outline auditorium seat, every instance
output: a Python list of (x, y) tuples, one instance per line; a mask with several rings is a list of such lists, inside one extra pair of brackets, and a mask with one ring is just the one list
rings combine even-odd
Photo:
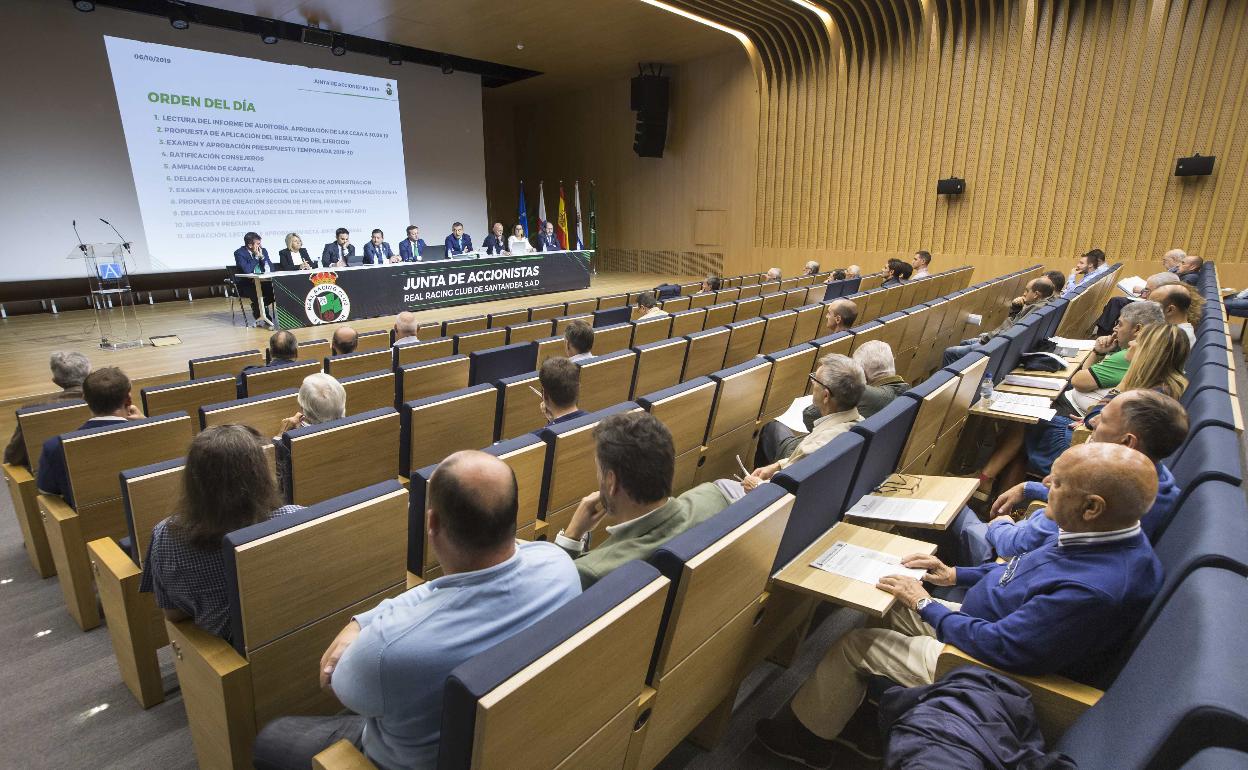
[(567, 327), (574, 321), (581, 321), (592, 324), (593, 317), (592, 314), (570, 314), (553, 318), (553, 335), (563, 335)]
[(339, 380), (354, 375), (390, 369), (393, 365), (393, 354), (390, 347), (368, 351), (358, 351), (353, 353), (323, 358), (324, 371)]
[[(593, 430), (601, 419), (611, 415), (641, 410), (635, 402), (623, 402), (597, 412), (541, 429), (539, 436), (547, 445), (547, 484), (539, 511), (544, 525), (539, 527), (539, 534), (552, 541), (561, 529), (565, 528), (581, 499), (598, 489), (595, 446)], [(595, 543), (599, 538), (599, 530), (605, 530), (605, 523), (595, 529)]]
[(536, 348), (532, 342), (520, 342), (487, 349), (474, 351), (469, 354), (470, 367), (469, 380), (470, 384), (491, 384), (502, 378), (509, 377), (535, 370), (535, 360)]
[(554, 303), (552, 304), (541, 305), (530, 308), (530, 321), (547, 320), (552, 319), (565, 314), (565, 307), (564, 303)]
[(386, 369), (378, 371), (363, 373), (346, 377), (338, 378), (346, 393), (346, 404), (345, 417), (385, 407), (394, 407), (396, 402), (396, 376), (393, 371)]
[(729, 285), (727, 281), (725, 281), (721, 290), (714, 293), (712, 304), (716, 305), (730, 303), (740, 298), (741, 291), (739, 287)]
[(866, 443), (847, 502), (851, 505), (863, 496), (872, 492), (891, 474), (895, 472), (919, 410), (919, 401), (907, 398), (897, 398), (875, 414), (854, 425), (850, 430), (863, 437)]
[(166, 622), (197, 761), (201, 767), (251, 767), (252, 744), (258, 729), (279, 716), (338, 713), (342, 705), (318, 684), (319, 660), (330, 643), (353, 615), (405, 590), (404, 550), (406, 546), (407, 491), (392, 479), (226, 535), (223, 545), (233, 644), (205, 632), (188, 621)]
[(848, 432), (837, 436), (830, 442), (809, 455), (773, 476), (772, 483), (795, 495), (796, 500), (772, 570), (776, 573), (841, 520), (844, 511), (856, 498), (850, 500), (850, 493), (867, 448), (867, 442), (861, 434)]
[[(504, 328), (516, 324), (523, 323), (528, 321), (528, 308), (490, 313), (488, 316), (488, 328)], [(596, 301), (593, 306), (596, 308)]]
[(788, 410), (793, 401), (806, 393), (809, 383), (809, 376), (815, 367), (817, 349), (809, 344), (800, 344), (789, 348), (767, 354), (765, 358), (773, 363), (773, 367), (763, 400), (759, 420), (760, 426), (778, 417)]
[(790, 340), (790, 345), (796, 345), (812, 341), (819, 333), (823, 327), (823, 321), (827, 308), (821, 304), (807, 304), (797, 309), (794, 328)]
[(400, 458), (395, 448), (399, 445), (400, 423), (399, 413), (391, 406), (319, 424), (302, 427), (283, 433), (279, 438), (286, 452), (278, 452), (279, 478), (284, 480), (286, 501), (298, 505), (311, 505), (365, 486), (397, 477)]
[(466, 449), (480, 449), (490, 445), (495, 438), (498, 391), (494, 385), (484, 383), (450, 392), (405, 402), (401, 405), (394, 443), (376, 447), (373, 453), (394, 451), (389, 447), (397, 446), (396, 464), (391, 475), (407, 476), (417, 469), (437, 463), (453, 452)]
[(266, 362), (264, 356), (260, 350), (254, 349), (188, 360), (188, 364), (190, 379), (201, 379), (218, 375), (225, 374), (236, 376), (245, 368), (249, 366), (263, 366)]
[(720, 326), (724, 326), (734, 321), (736, 316), (737, 308), (737, 303), (735, 302), (726, 302), (709, 306), (706, 309), (706, 316), (703, 328), (708, 330)]
[(716, 399), (712, 408), (703, 457), (697, 476), (698, 483), (740, 475), (737, 457), (748, 467), (752, 466), (754, 445), (757, 434), (757, 423), (773, 364), (765, 358), (757, 358), (748, 362), (711, 373), (710, 378), (717, 383)]
[(586, 316), (591, 319), (594, 311), (598, 309), (598, 301), (595, 297), (577, 300), (571, 300), (565, 303), (564, 317), (575, 317)]
[(282, 421), (300, 411), (297, 400), (298, 388), (288, 388), (265, 394), (213, 404), (202, 405), (198, 411), (200, 429), (218, 425), (234, 424), (247, 425), (266, 437), (274, 436), (279, 431)]
[[(140, 391), (144, 415), (155, 416), (177, 411), (183, 411), (189, 414), (197, 414), (199, 407), (205, 404), (212, 404), (234, 399), (237, 395), (237, 381), (233, 375), (224, 374), (197, 380), (193, 380), (146, 387)], [(192, 421), (193, 431), (198, 432), (198, 421)]]
[(448, 337), (440, 337), (438, 338), (401, 344), (394, 347), (394, 360), (392, 366), (396, 370), (405, 365), (433, 360), (454, 355), (454, 338)]
[(694, 486), (717, 387), (717, 383), (706, 377), (698, 377), (683, 383), (635, 397), (636, 402), (666, 426), (671, 434), (676, 458), (673, 485), (673, 495), (678, 495)]
[(465, 387), (469, 384), (470, 361), (467, 355), (456, 355), (403, 366), (397, 370), (399, 399), (404, 402), (425, 398)]
[(649, 678), (654, 694), (649, 719), (635, 731), (628, 751), (639, 767), (653, 768), (687, 736), (704, 748), (712, 748), (727, 726), (740, 682), (749, 673), (749, 654), (768, 606), (767, 588), (772, 564), (795, 498), (773, 485), (765, 484), (720, 512), (665, 543), (649, 559), (672, 583), (671, 598), (666, 609)]
[(553, 322), (548, 319), (544, 320), (530, 321), (513, 324), (506, 327), (508, 343), (514, 343), (537, 340), (551, 336), (553, 331)]
[(593, 351), (604, 353), (627, 349), (632, 345), (633, 328), (631, 323), (618, 323), (594, 328), (595, 333)]
[[(327, 357), (332, 355), (332, 347), (330, 341), (326, 339), (316, 339), (296, 343), (298, 352), (296, 357), (301, 360), (322, 360)], [(266, 348), (264, 352), (266, 364), (271, 361), (271, 351)]]
[[(672, 321), (671, 315), (633, 322), (634, 329), (630, 346), (637, 346), (659, 341), (669, 338)], [(595, 348), (599, 347), (595, 341)]]
[(797, 317), (796, 311), (791, 310), (783, 310), (763, 316), (764, 328), (758, 352), (765, 355), (789, 347)]
[(1181, 505), (1186, 498), (1200, 484), (1215, 480), (1225, 482), (1242, 487), (1243, 474), (1240, 459), (1240, 442), (1235, 430), (1217, 425), (1210, 425), (1197, 431), (1190, 433), (1181, 448), (1165, 461), (1181, 491), (1177, 505)]
[(616, 294), (598, 297), (597, 308), (599, 311), (626, 306), (627, 304), (627, 294)]
[(513, 438), (521, 434), (540, 429), (547, 422), (540, 409), (542, 403), (540, 383), (536, 371), (501, 379), (495, 384), (499, 391), (500, 400), (497, 435), (502, 439)]
[(688, 340), (682, 336), (634, 347), (633, 350), (636, 355), (636, 369), (630, 395), (640, 395), (663, 389), (678, 384), (689, 344)]
[(80, 628), (89, 630), (99, 625), (100, 619), (86, 544), (101, 537), (123, 538), (126, 532), (119, 474), (123, 470), (184, 456), (192, 438), (191, 419), (183, 411), (160, 416), (62, 434), (62, 443), (74, 504), (72, 508), (60, 495), (39, 494), (36, 500), (44, 522), (49, 546), (68, 611)]
[(542, 338), (529, 343), (535, 347), (535, 362), (536, 369), (540, 369), (543, 362), (552, 357), (566, 357), (566, 339), (561, 335)]
[(290, 388), (298, 389), (307, 375), (322, 372), (322, 363), (318, 361), (297, 361), (285, 366), (264, 368), (243, 373), (242, 396), (254, 396)]
[(841, 331), (833, 334), (819, 337), (813, 340), (811, 344), (817, 348), (816, 363), (831, 354), (849, 355), (854, 343), (854, 334), (849, 331)]
[(745, 320), (740, 320), (727, 325), (730, 332), (724, 366), (729, 367), (744, 363), (758, 355), (766, 325), (766, 321), (761, 317)]
[(442, 326), (442, 337), (453, 337), (463, 334), (490, 329), (490, 321), (488, 316), (482, 315), (476, 315), (457, 319), (447, 320)]
[[(742, 288), (742, 298), (736, 301), (733, 321), (743, 321), (757, 317), (762, 314), (762, 298), (756, 295), (752, 296), (747, 296), (747, 288)], [(750, 287), (752, 289), (756, 291), (757, 287)]]
[(805, 286), (801, 288), (792, 288), (783, 292), (784, 299), (782, 309), (793, 310), (801, 306), (806, 304), (808, 290)]
[(682, 337), (687, 334), (703, 330), (705, 326), (706, 313), (703, 308), (696, 308), (689, 310), (682, 311), (673, 314), (671, 326), (669, 333), (669, 338)]
[(919, 407), (898, 464), (899, 472), (922, 475), (940, 475), (940, 472), (929, 473), (928, 465), (958, 390), (960, 379), (951, 373), (943, 370), (901, 394), (901, 398), (909, 398), (918, 402)]
[[(690, 302), (688, 306), (692, 309), (703, 309), (713, 304), (717, 301), (717, 293), (710, 292), (694, 294), (689, 298)], [(733, 299), (735, 297), (738, 292), (734, 292)]]
[(757, 283), (751, 284), (743, 283), (739, 288), (738, 303), (749, 300), (756, 300), (758, 304), (761, 304), (760, 293), (761, 295), (761, 288)]
[(391, 345), (391, 330), (375, 330), (377, 331), (362, 332), (358, 334), (357, 348), (355, 352), (364, 352), (382, 350), (388, 350)]
[(579, 408), (589, 413), (629, 400), (638, 358), (637, 353), (632, 350), (623, 350), (603, 354), (578, 362), (580, 382)]
[(484, 329), (484, 330), (455, 334), (457, 355), (467, 355), (471, 352), (500, 347), (508, 343), (508, 331), (504, 329)]
[(690, 309), (691, 305), (691, 297), (687, 295), (664, 300), (661, 304), (662, 309), (670, 313), (674, 313), (684, 311)]

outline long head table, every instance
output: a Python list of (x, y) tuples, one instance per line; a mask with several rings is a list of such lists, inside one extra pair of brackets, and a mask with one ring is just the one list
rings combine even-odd
[(415, 311), (508, 298), (589, 288), (591, 251), (558, 251), (518, 255), (385, 264), (271, 273), (247, 277), (272, 283), (277, 328), (287, 329), (342, 322), (353, 319), (392, 315), (402, 311)]

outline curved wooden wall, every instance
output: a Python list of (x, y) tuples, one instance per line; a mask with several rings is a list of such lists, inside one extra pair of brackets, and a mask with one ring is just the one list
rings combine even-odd
[[(671, 4), (739, 30), (753, 43), (760, 107), (753, 253), (785, 248), (843, 253), (904, 253), (922, 247), (944, 255), (987, 255), (1062, 260), (1096, 245), (1117, 259), (1152, 259), (1172, 246), (1228, 262), (1248, 262), (1248, 0), (666, 0)], [(1174, 178), (1174, 159), (1195, 152), (1218, 156), (1213, 177)], [(935, 196), (936, 179), (953, 175), (967, 178), (967, 194), (956, 198)]]

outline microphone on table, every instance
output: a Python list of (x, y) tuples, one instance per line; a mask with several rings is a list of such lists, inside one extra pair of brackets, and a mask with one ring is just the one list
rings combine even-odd
[(81, 237), (76, 228), (76, 220), (72, 220), (71, 225), (75, 233), (75, 235), (78, 240), (78, 248), (84, 253), (86, 253), (87, 249), (86, 245), (82, 241)]
[(126, 241), (124, 237), (111, 223), (100, 217), (100, 221), (109, 226), (122, 241), (123, 246), (127, 252), (131, 252), (131, 246), (130, 242)]

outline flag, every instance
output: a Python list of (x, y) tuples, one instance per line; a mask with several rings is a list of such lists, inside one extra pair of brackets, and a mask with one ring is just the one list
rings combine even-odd
[(544, 199), (544, 191), (543, 182), (539, 181), (539, 206), (537, 214), (537, 231), (539, 235), (543, 234), (546, 221), (546, 213)]
[(588, 218), (590, 238), (589, 243), (589, 250), (597, 250), (596, 206), (595, 201), (595, 184), (591, 179), (589, 194), (589, 209)]
[(523, 180), (520, 180), (518, 211), (518, 222), (522, 228), (524, 237), (528, 238), (529, 230)]
[(560, 181), (557, 221), (556, 226), (556, 234), (561, 247), (564, 250), (568, 249), (568, 231), (564, 192)]
[(576, 240), (575, 248), (578, 250), (584, 250), (584, 244), (581, 211), (581, 205), (579, 193), (579, 180), (574, 183), (575, 230)]

